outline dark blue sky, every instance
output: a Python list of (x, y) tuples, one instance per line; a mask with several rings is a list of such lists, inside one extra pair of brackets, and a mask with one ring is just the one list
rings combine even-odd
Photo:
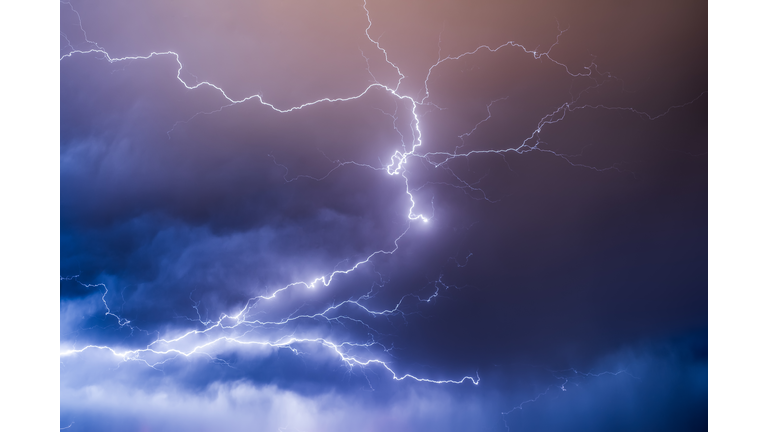
[[(698, 4), (580, 2), (518, 3), (368, 3), (370, 26), (362, 3), (193, 3), (75, 3), (61, 5), (59, 201), (60, 426), (76, 430), (432, 430), (523, 431), (706, 430), (709, 392), (708, 259), (708, 125), (707, 10)], [(326, 97), (355, 99), (320, 103), (290, 112), (281, 111)], [(153, 51), (179, 54), (164, 54), (145, 59), (107, 61), (127, 56), (147, 56)]]

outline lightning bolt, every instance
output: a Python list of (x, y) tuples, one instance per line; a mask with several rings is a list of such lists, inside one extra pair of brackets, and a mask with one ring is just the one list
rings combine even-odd
[[(206, 351), (221, 343), (244, 347), (251, 346), (276, 349), (286, 348), (297, 354), (301, 354), (297, 346), (304, 344), (315, 344), (327, 349), (338, 357), (348, 368), (378, 365), (391, 374), (393, 379), (399, 381), (406, 379), (437, 384), (458, 384), (469, 381), (476, 385), (480, 382), (479, 376), (466, 376), (458, 380), (438, 380), (396, 373), (387, 362), (377, 358), (364, 358), (350, 353), (351, 349), (360, 348), (367, 349), (376, 346), (385, 352), (390, 350), (374, 340), (362, 343), (337, 342), (321, 337), (298, 337), (291, 334), (272, 339), (249, 339), (256, 328), (278, 328), (299, 320), (323, 320), (330, 322), (348, 321), (363, 325), (370, 331), (377, 332), (371, 326), (360, 320), (345, 315), (329, 316), (345, 306), (353, 307), (372, 317), (405, 314), (399, 309), (405, 297), (413, 297), (422, 302), (429, 302), (437, 296), (441, 287), (445, 289), (452, 288), (440, 279), (435, 282), (437, 290), (425, 300), (414, 294), (405, 295), (393, 308), (386, 310), (373, 310), (362, 303), (373, 296), (372, 290), (355, 300), (351, 299), (329, 307), (319, 313), (291, 315), (276, 321), (251, 319), (248, 313), (263, 302), (275, 299), (287, 290), (297, 287), (308, 289), (330, 286), (335, 277), (349, 273), (370, 262), (376, 255), (392, 255), (398, 248), (398, 242), (407, 232), (407, 228), (395, 241), (392, 249), (375, 251), (364, 259), (343, 270), (336, 270), (308, 281), (294, 282), (277, 289), (266, 295), (250, 297), (236, 314), (223, 314), (215, 321), (203, 321), (198, 312), (198, 322), (204, 326), (203, 330), (191, 330), (172, 338), (158, 338), (142, 349), (121, 349), (102, 345), (87, 345), (80, 348), (60, 351), (60, 357), (72, 356), (90, 350), (101, 350), (109, 352), (121, 361), (137, 361), (159, 371), (165, 363), (180, 357), (189, 357), (193, 355), (204, 355), (215, 361), (227, 363)], [(101, 299), (106, 310), (105, 315), (114, 318), (120, 327), (142, 330), (131, 326), (130, 321), (112, 312), (106, 300), (109, 291), (105, 284), (87, 284), (77, 280), (78, 276), (61, 277), (61, 280), (74, 280), (85, 288), (98, 288), (104, 290)], [(229, 335), (219, 335), (223, 331), (228, 331)], [(203, 342), (198, 341), (202, 337), (207, 339)]]
[[(508, 416), (517, 411), (523, 409), (524, 405), (533, 403), (550, 393), (550, 391), (557, 389), (563, 392), (567, 391), (566, 386), (570, 382), (576, 377), (592, 377), (596, 378), (606, 375), (616, 376), (624, 374), (638, 380), (640, 379), (633, 375), (626, 370), (620, 370), (615, 372), (609, 371), (604, 371), (599, 373), (587, 372), (581, 372), (573, 368), (555, 371), (551, 370), (549, 371), (552, 375), (559, 383), (550, 385), (543, 391), (531, 398), (523, 401), (509, 410), (501, 413), (503, 422), (507, 431), (511, 431), (507, 420)], [(573, 384), (578, 386), (578, 382)], [(566, 375), (570, 372), (571, 376)]]
[[(461, 142), (452, 152), (426, 151), (421, 116), (426, 109), (442, 109), (431, 101), (430, 80), (434, 71), (449, 64), (484, 52), (499, 55), (516, 50), (535, 59), (549, 62), (561, 68), (564, 73), (574, 78), (592, 79), (591, 89), (618, 78), (600, 71), (594, 62), (576, 71), (553, 57), (552, 50), (568, 30), (558, 27), (556, 41), (544, 51), (528, 48), (512, 40), (494, 47), (484, 45), (457, 55), (442, 56), (442, 46), (438, 51), (438, 60), (429, 67), (423, 85), (423, 97), (406, 94), (400, 89), (405, 75), (381, 43), (369, 34), (373, 23), (366, 1), (361, 3), (367, 22), (364, 34), (390, 67), (397, 73), (398, 79), (393, 85), (383, 84), (376, 79), (364, 54), (368, 70), (374, 82), (366, 87), (346, 95), (325, 97), (294, 106), (279, 106), (256, 94), (239, 99), (231, 97), (222, 86), (206, 81), (187, 82), (182, 76), (182, 55), (173, 51), (153, 51), (147, 54), (115, 57), (87, 36), (80, 15), (70, 3), (62, 1), (76, 16), (86, 47), (78, 48), (62, 33), (64, 52), (59, 59), (63, 62), (78, 56), (93, 56), (110, 63), (149, 61), (157, 57), (172, 57), (177, 64), (176, 80), (190, 92), (205, 87), (215, 90), (222, 97), (222, 105), (213, 111), (199, 112), (188, 119), (176, 123), (168, 133), (180, 124), (192, 121), (198, 116), (219, 112), (233, 106), (253, 102), (285, 115), (316, 105), (348, 102), (359, 99), (375, 89), (383, 91), (407, 106), (411, 140), (407, 140), (397, 124), (399, 113), (382, 113), (393, 118), (393, 126), (401, 138), (400, 148), (391, 155), (388, 162), (378, 166), (351, 161), (329, 160), (335, 166), (323, 176), (315, 177), (301, 174), (290, 178), (288, 168), (271, 155), (274, 164), (284, 169), (286, 183), (301, 180), (322, 181), (335, 171), (351, 165), (379, 171), (402, 179), (404, 193), (409, 198), (410, 206), (401, 212), (408, 225), (392, 242), (391, 247), (374, 251), (352, 264), (305, 281), (291, 282), (266, 294), (253, 296), (234, 314), (221, 313), (216, 320), (203, 320), (199, 312), (199, 302), (193, 302), (193, 308), (197, 313), (197, 319), (185, 317), (203, 327), (178, 334), (159, 337), (144, 347), (132, 349), (90, 344), (60, 351), (60, 357), (70, 357), (94, 350), (109, 352), (121, 362), (136, 361), (158, 370), (174, 359), (202, 355), (214, 361), (227, 363), (212, 354), (222, 345), (271, 349), (287, 349), (300, 356), (302, 345), (318, 346), (337, 357), (348, 369), (376, 367), (386, 371), (397, 381), (408, 380), (437, 384), (481, 383), (478, 374), (457, 379), (438, 380), (395, 371), (390, 362), (380, 359), (391, 350), (375, 339), (376, 330), (363, 319), (340, 313), (346, 309), (353, 309), (367, 318), (405, 316), (401, 306), (406, 299), (412, 298), (421, 303), (429, 303), (443, 290), (456, 287), (442, 281), (442, 276), (434, 282), (435, 292), (424, 298), (414, 293), (403, 297), (389, 309), (375, 310), (365, 304), (374, 295), (373, 291), (313, 313), (296, 312), (276, 320), (255, 319), (258, 308), (265, 307), (289, 290), (329, 288), (337, 277), (354, 272), (364, 266), (371, 266), (377, 258), (395, 253), (400, 248), (399, 243), (416, 221), (427, 223), (435, 216), (433, 203), (431, 215), (419, 212), (414, 194), (429, 184), (439, 184), (457, 188), (474, 197), (495, 203), (478, 184), (463, 179), (452, 170), (450, 163), (455, 160), (491, 154), (504, 158), (508, 155), (541, 152), (563, 159), (571, 165), (599, 171), (620, 170), (619, 166), (596, 167), (574, 162), (574, 156), (547, 149), (541, 133), (577, 111), (600, 110), (628, 112), (652, 121), (693, 103), (705, 94), (683, 104), (673, 106), (657, 115), (627, 107), (583, 103), (582, 99), (587, 90), (583, 90), (542, 117), (537, 125), (523, 141), (500, 150), (486, 149), (466, 149), (468, 139), (486, 124), (493, 121), (493, 107), (508, 99), (503, 97), (490, 101), (486, 106), (487, 115), (467, 131), (458, 136)], [(370, 338), (362, 342), (338, 341), (331, 338), (297, 335), (288, 331), (290, 323), (309, 320), (345, 325), (363, 326)], [(455, 183), (436, 181), (414, 186), (405, 165), (414, 160), (420, 160), (433, 168), (447, 172)], [(119, 327), (140, 330), (111, 310), (107, 301), (108, 289), (105, 284), (86, 284), (70, 276), (85, 288), (104, 290), (101, 298), (107, 318), (114, 319)], [(286, 328), (287, 333), (271, 338), (260, 335), (258, 329)], [(504, 413), (504, 418), (524, 405), (535, 401), (549, 392), (551, 388)], [(569, 380), (563, 376), (559, 387), (563, 392)], [(575, 375), (598, 376), (604, 374), (585, 374), (572, 370)]]

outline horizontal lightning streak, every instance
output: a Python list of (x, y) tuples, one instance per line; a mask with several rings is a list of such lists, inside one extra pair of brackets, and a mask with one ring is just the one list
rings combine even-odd
[[(325, 338), (315, 338), (281, 337), (274, 341), (262, 340), (243, 340), (243, 337), (250, 334), (251, 330), (238, 337), (224, 336), (217, 337), (186, 350), (178, 348), (161, 349), (156, 346), (179, 344), (185, 340), (197, 335), (205, 335), (216, 329), (233, 329), (243, 326), (281, 326), (297, 320), (323, 318), (329, 320), (346, 319), (360, 323), (372, 330), (367, 324), (359, 320), (345, 316), (330, 318), (326, 315), (345, 305), (353, 305), (373, 316), (384, 316), (396, 314), (405, 296), (392, 309), (379, 311), (372, 310), (359, 302), (369, 297), (371, 292), (355, 300), (348, 300), (330, 307), (319, 313), (290, 316), (278, 321), (249, 320), (245, 318), (248, 312), (258, 301), (274, 299), (282, 292), (292, 287), (301, 286), (310, 289), (320, 285), (328, 287), (337, 275), (350, 273), (380, 254), (393, 254), (399, 247), (398, 242), (408, 232), (407, 228), (395, 241), (395, 246), (389, 250), (379, 250), (344, 270), (336, 270), (327, 275), (320, 276), (310, 281), (295, 282), (278, 289), (267, 295), (256, 296), (248, 300), (243, 308), (235, 315), (222, 314), (216, 323), (198, 321), (207, 327), (203, 330), (191, 330), (175, 338), (158, 338), (144, 348), (121, 351), (109, 346), (97, 345), (88, 345), (81, 348), (61, 351), (60, 356), (65, 357), (91, 350), (104, 350), (125, 361), (136, 361), (141, 362), (154, 369), (180, 356), (187, 357), (198, 354), (207, 356), (212, 360), (220, 360), (206, 352), (205, 349), (222, 342), (244, 346), (254, 345), (275, 348), (287, 348), (298, 355), (299, 351), (293, 345), (304, 343), (315, 343), (330, 349), (350, 368), (354, 366), (364, 367), (377, 364), (390, 372), (394, 380), (412, 379), (421, 382), (440, 384), (471, 382), (479, 385), (479, 377), (466, 376), (459, 380), (434, 380), (415, 376), (411, 374), (398, 375), (387, 362), (379, 359), (370, 359), (364, 360), (344, 352), (342, 348), (346, 346), (352, 346), (368, 348), (380, 344), (374, 341), (362, 344), (356, 344), (348, 342), (335, 343)], [(86, 284), (77, 280), (77, 276), (60, 278), (62, 280), (74, 280), (83, 286), (90, 288), (99, 287), (104, 289), (101, 299), (107, 310), (106, 315), (114, 317), (122, 327), (127, 326), (133, 329), (126, 320), (111, 312), (106, 301), (108, 290), (105, 284)], [(153, 362), (142, 356), (148, 355), (165, 356), (166, 358)], [(234, 320), (235, 324), (227, 325), (224, 320)], [(437, 296), (436, 292), (426, 302)]]
[(625, 370), (620, 370), (616, 372), (606, 371), (598, 373), (586, 372), (581, 372), (573, 368), (570, 369), (555, 371), (550, 370), (554, 378), (559, 380), (563, 380), (563, 382), (557, 385), (550, 385), (545, 390), (534, 397), (526, 400), (520, 403), (509, 410), (501, 413), (504, 424), (508, 432), (510, 429), (507, 420), (507, 416), (518, 410), (522, 410), (524, 405), (535, 402), (549, 393), (553, 388), (557, 388), (563, 391), (567, 391), (566, 386), (570, 381), (568, 377), (559, 375), (565, 372), (570, 372), (576, 375), (580, 375), (584, 377), (600, 377), (604, 375), (608, 375), (617, 376), (622, 374), (626, 374), (635, 379), (640, 379)]

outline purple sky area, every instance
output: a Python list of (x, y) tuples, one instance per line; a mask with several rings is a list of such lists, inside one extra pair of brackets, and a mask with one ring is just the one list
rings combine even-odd
[(696, 1), (367, 1), (73, 1), (60, 7), (60, 425), (74, 431), (696, 431), (707, 430), (708, 372), (707, 188), (708, 140), (707, 4)]

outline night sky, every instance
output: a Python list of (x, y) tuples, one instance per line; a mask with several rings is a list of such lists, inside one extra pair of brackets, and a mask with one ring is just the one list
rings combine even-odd
[(59, 301), (60, 427), (75, 431), (705, 431), (708, 425), (708, 83), (707, 2), (695, 1), (333, 1), (74, 1), (60, 4)]

